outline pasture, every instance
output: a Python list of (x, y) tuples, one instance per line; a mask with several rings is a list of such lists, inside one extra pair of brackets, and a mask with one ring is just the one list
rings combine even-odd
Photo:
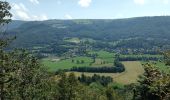
[(48, 71), (53, 72), (54, 72), (60, 69), (68, 69), (73, 67), (77, 67), (90, 66), (90, 64), (92, 61), (93, 60), (89, 57), (73, 57), (75, 58), (65, 59), (66, 60), (53, 61), (53, 60), (48, 58), (42, 59), (42, 63), (46, 68), (47, 66)]
[[(139, 75), (142, 75), (144, 72), (144, 70), (140, 62), (138, 61), (125, 61), (127, 62), (122, 62), (125, 66), (125, 72), (119, 73), (85, 73), (84, 71), (84, 74), (88, 76), (93, 76), (91, 75), (97, 74), (103, 76), (109, 76), (113, 78), (113, 80), (117, 82), (118, 83), (125, 84), (123, 85), (134, 83), (136, 83)], [(79, 72), (74, 72), (77, 77), (81, 75), (83, 73)], [(70, 72), (67, 72), (68, 75)]]
[(80, 43), (80, 39), (78, 38), (67, 38), (69, 39), (65, 39), (65, 41), (70, 42), (76, 43)]
[(115, 53), (112, 53), (102, 50), (98, 51), (89, 51), (88, 54), (97, 54), (97, 58), (98, 58), (109, 63), (113, 63), (115, 55)]
[(123, 58), (124, 57), (153, 57), (162, 58), (164, 56), (162, 55), (156, 55), (144, 54), (130, 54), (126, 55), (121, 55), (119, 56)]
[(97, 58), (95, 61), (96, 62), (92, 64), (92, 67), (101, 67), (106, 66), (110, 67), (113, 66), (113, 61), (111, 62), (106, 61), (102, 59)]
[(95, 67), (110, 66), (108, 67), (113, 66), (114, 57), (114, 53), (110, 53), (106, 51), (92, 51), (88, 53), (93, 54), (94, 54), (94, 53), (98, 55), (96, 58), (94, 63), (92, 63), (93, 61), (94, 60), (90, 57), (83, 56), (77, 57), (66, 59), (61, 60), (60, 58), (60, 60), (56, 60), (55, 56), (54, 58), (45, 58), (41, 60), (43, 65), (47, 67), (48, 71), (53, 72), (54, 72), (60, 69), (69, 69), (73, 67), (85, 67), (83, 66), (91, 67)]

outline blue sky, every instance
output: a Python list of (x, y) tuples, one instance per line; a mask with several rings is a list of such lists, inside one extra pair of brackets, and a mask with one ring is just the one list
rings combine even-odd
[(12, 8), (13, 19), (24, 20), (38, 20), (57, 19), (111, 19), (126, 18), (144, 16), (161, 16), (170, 15), (170, 0), (4, 0), (7, 1), (11, 4)]

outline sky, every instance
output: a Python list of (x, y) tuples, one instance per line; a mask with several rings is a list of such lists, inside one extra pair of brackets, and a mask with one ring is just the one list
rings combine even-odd
[[(112, 19), (129, 18), (133, 17), (152, 16), (169, 16), (170, 14), (170, 0), (5, 0), (6, 1), (10, 3), (11, 7), (12, 7), (11, 12), (13, 15), (12, 19), (19, 20), (28, 20), (26, 21), (34, 20), (38, 20), (59, 19)], [(0, 0), (3, 1), (5, 1), (4, 0)]]

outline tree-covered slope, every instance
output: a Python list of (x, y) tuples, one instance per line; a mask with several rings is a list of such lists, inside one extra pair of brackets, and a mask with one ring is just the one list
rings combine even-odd
[[(130, 42), (131, 43), (134, 41), (138, 41), (140, 45), (140, 43), (147, 42), (146, 46), (147, 45), (157, 45), (161, 46), (162, 44), (166, 43), (166, 45), (170, 44), (170, 17), (168, 16), (162, 16), (158, 17), (149, 17), (129, 18), (125, 19), (105, 20), (100, 19), (79, 20), (57, 20), (37, 21), (25, 22), (21, 25), (17, 27), (13, 28), (9, 31), (10, 34), (14, 34), (18, 37), (17, 38), (14, 43), (16, 45), (14, 46), (25, 47), (41, 45), (49, 45), (52, 43), (58, 42), (64, 38), (68, 37), (91, 38), (95, 40), (106, 41), (117, 41), (121, 39), (126, 39), (127, 41), (126, 42), (121, 44), (121, 45), (125, 45)], [(18, 21), (15, 21), (11, 24), (16, 25), (17, 25)], [(129, 41), (132, 40), (133, 38), (133, 41)], [(139, 39), (140, 41), (137, 40)]]

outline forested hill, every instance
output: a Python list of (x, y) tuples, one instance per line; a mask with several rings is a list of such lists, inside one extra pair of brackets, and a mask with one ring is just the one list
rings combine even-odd
[[(142, 17), (134, 18), (107, 20), (102, 19), (76, 20), (57, 20), (35, 21), (30, 21), (26, 22), (20, 21), (13, 21), (9, 26), (9, 33), (11, 34), (15, 34), (17, 37), (13, 45), (19, 47), (28, 47), (40, 45), (45, 45), (43, 44), (49, 45), (52, 43), (58, 42), (64, 40), (62, 39), (68, 37), (89, 38), (96, 40), (110, 42), (119, 41), (120, 39), (123, 40), (128, 40), (130, 41), (126, 41), (126, 43), (132, 42), (130, 40), (140, 42), (145, 42), (150, 43), (153, 45), (157, 45), (162, 46), (160, 45), (166, 44), (166, 45), (170, 44), (170, 16), (160, 16), (158, 17)], [(124, 45), (123, 43), (119, 45)]]

